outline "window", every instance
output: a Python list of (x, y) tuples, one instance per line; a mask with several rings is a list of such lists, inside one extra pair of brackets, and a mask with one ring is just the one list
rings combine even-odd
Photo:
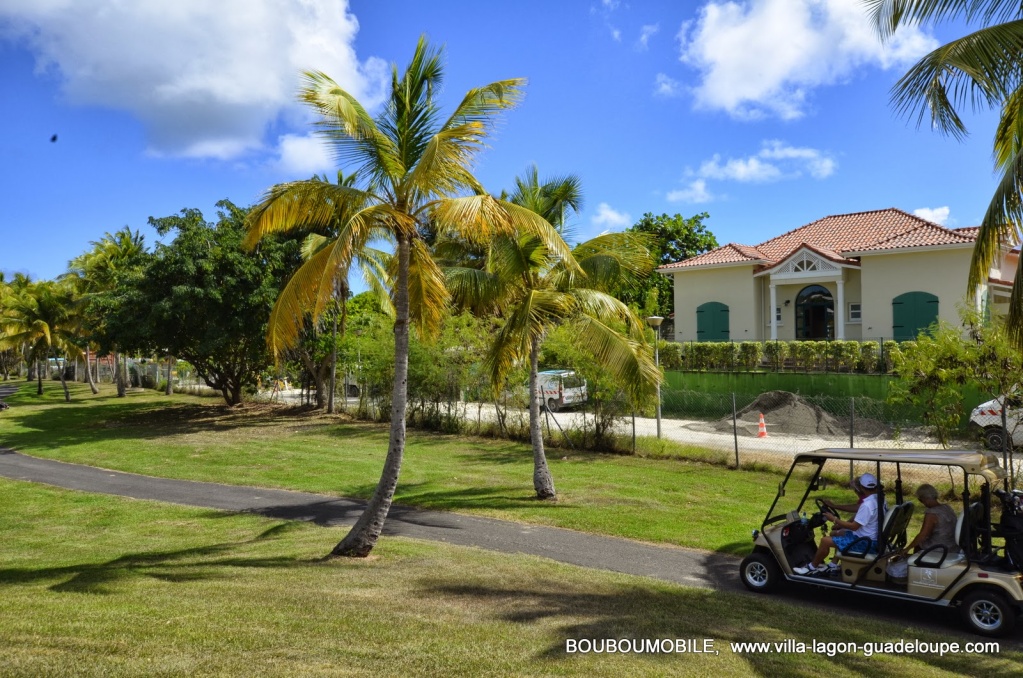
[(782, 311), (781, 307), (776, 307), (775, 312), (775, 318), (777, 326), (782, 324)]
[(793, 270), (796, 272), (806, 272), (819, 270), (815, 261), (805, 259), (795, 263)]
[(861, 303), (850, 303), (848, 306), (848, 323), (861, 323), (862, 319), (861, 310)]

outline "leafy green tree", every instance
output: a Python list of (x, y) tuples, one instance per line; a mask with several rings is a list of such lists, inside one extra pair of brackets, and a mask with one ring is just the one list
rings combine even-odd
[[(545, 454), (540, 414), (543, 406), (538, 388), (539, 354), (544, 338), (560, 324), (572, 323), (577, 342), (588, 350), (636, 397), (653, 388), (660, 378), (645, 340), (642, 321), (623, 303), (610, 294), (649, 273), (653, 263), (642, 239), (630, 233), (608, 233), (574, 247), (571, 260), (530, 234), (499, 236), (491, 240), (486, 269), (450, 268), (447, 276), (456, 304), (475, 311), (499, 313), (505, 321), (495, 335), (486, 362), (495, 389), (502, 388), (515, 365), (525, 360), (529, 367), (529, 422), (534, 461), (533, 485), (539, 499), (556, 499), (556, 492)], [(553, 225), (563, 224), (565, 206), (578, 205), (577, 182), (572, 176), (540, 183), (534, 170), (518, 181), (511, 200), (534, 212)]]
[[(708, 213), (702, 213), (686, 218), (680, 214), (655, 216), (651, 213), (645, 213), (641, 219), (628, 230), (633, 233), (645, 235), (648, 239), (648, 246), (657, 266), (682, 261), (718, 247), (716, 239), (703, 222), (710, 217)], [(638, 282), (635, 286), (621, 290), (618, 294), (619, 298), (644, 310), (650, 314), (668, 318), (674, 309), (673, 281), (671, 277), (656, 274)]]
[(143, 352), (164, 351), (189, 362), (208, 385), (221, 393), (229, 406), (242, 402), (244, 389), (255, 387), (258, 376), (272, 361), (265, 339), (270, 311), (289, 273), (300, 263), (299, 243), (290, 239), (267, 238), (252, 252), (242, 249), (247, 211), (226, 200), (218, 202), (218, 222), (206, 222), (199, 209), (185, 209), (178, 215), (149, 219), (160, 235), (175, 234), (170, 244), (158, 244), (152, 261), (118, 310), (111, 329), (127, 346)]
[[(995, 167), (1001, 177), (984, 215), (974, 249), (968, 285), (973, 290), (986, 283), (990, 269), (1004, 246), (1019, 243), (1023, 238), (1023, 125), (1023, 81), (1020, 64), (1023, 51), (1023, 5), (1016, 0), (866, 0), (878, 33), (882, 39), (889, 39), (900, 27), (960, 23), (976, 30), (939, 47), (921, 59), (893, 87), (891, 97), (894, 107), (901, 113), (916, 116), (920, 125), (929, 111), (930, 127), (961, 140), (968, 132), (958, 110), (966, 105), (999, 109), (1000, 117), (993, 142)], [(1023, 347), (1023, 267), (1017, 267), (1006, 327), (1010, 337), (1018, 347)]]
[(316, 320), (330, 302), (334, 280), (346, 272), (356, 255), (375, 239), (395, 243), (388, 277), (394, 308), (394, 368), (391, 399), (391, 427), (388, 451), (379, 483), (367, 507), (350, 532), (334, 549), (331, 555), (363, 557), (370, 553), (383, 527), (399, 477), (405, 445), (410, 322), (417, 325), (423, 337), (435, 336), (448, 299), (442, 273), (434, 260), (424, 237), (428, 226), (439, 233), (458, 232), (479, 243), (519, 227), (572, 257), (549, 224), (528, 211), (490, 196), (469, 170), (475, 157), (482, 148), (497, 114), (520, 101), (524, 80), (502, 80), (469, 91), (448, 118), (442, 118), (435, 96), (444, 80), (441, 54), (421, 38), (403, 74), (393, 65), (389, 96), (380, 115), (374, 120), (354, 97), (323, 73), (307, 72), (300, 96), (319, 116), (318, 128), (340, 161), (352, 163), (354, 178), (349, 186), (319, 181), (299, 181), (273, 186), (250, 215), (248, 245), (253, 245), (270, 233), (295, 230), (325, 232), (333, 228), (337, 234), (308, 259), (293, 277), (281, 310), (296, 321), (280, 324), (269, 342), (289, 346), (297, 340), (301, 314), (310, 311)]

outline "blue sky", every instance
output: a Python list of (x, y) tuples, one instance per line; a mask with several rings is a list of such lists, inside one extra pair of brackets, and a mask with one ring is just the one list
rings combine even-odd
[(907, 30), (884, 48), (876, 42), (859, 0), (765, 0), (694, 2), (575, 0), (468, 3), (445, 0), (235, 0), (119, 1), (6, 0), (0, 8), (0, 77), (5, 105), (0, 113), (0, 270), (52, 279), (102, 234), (128, 226), (156, 239), (146, 220), (195, 206), (213, 221), (218, 199), (250, 205), (272, 184), (330, 170), (334, 165), (310, 132), (310, 116), (294, 101), (301, 69), (323, 70), (369, 105), (380, 101), (389, 63), (406, 63), (420, 34), (445, 47), (447, 75), (442, 95), (449, 108), (470, 88), (508, 77), (528, 77), (525, 103), (505, 116), (477, 167), (477, 175), (492, 193), (511, 187), (515, 177), (535, 162), (542, 176), (575, 173), (582, 181), (586, 205), (573, 221), (576, 239), (626, 228), (646, 213), (710, 214), (707, 224), (720, 242), (754, 244), (830, 214), (898, 207), (952, 227), (978, 225), (995, 185), (990, 156), (995, 114), (967, 115), (971, 136), (960, 144), (894, 114), (887, 91), (912, 61), (958, 32)]

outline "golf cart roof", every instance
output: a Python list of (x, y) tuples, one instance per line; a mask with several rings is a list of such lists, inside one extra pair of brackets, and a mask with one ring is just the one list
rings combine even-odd
[(817, 459), (837, 459), (857, 461), (955, 466), (960, 467), (968, 473), (982, 474), (993, 479), (1005, 478), (1006, 474), (1000, 465), (995, 453), (969, 450), (899, 449), (833, 448), (824, 448), (812, 452), (797, 454), (795, 462)]
[(564, 376), (574, 374), (574, 371), (565, 369), (557, 370), (559, 369), (552, 369), (538, 372), (538, 375), (560, 376)]

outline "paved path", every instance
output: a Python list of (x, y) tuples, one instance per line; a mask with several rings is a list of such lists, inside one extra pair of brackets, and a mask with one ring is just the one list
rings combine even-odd
[[(674, 547), (650, 545), (624, 539), (595, 535), (564, 529), (527, 525), (506, 521), (393, 506), (385, 526), (384, 534), (438, 541), (502, 552), (530, 554), (576, 565), (656, 578), (692, 586), (734, 590), (741, 589), (737, 573), (737, 559), (729, 556)], [(365, 502), (300, 492), (157, 478), (32, 457), (0, 448), (0, 477), (43, 483), (69, 489), (224, 510), (254, 513), (277, 519), (304, 520), (325, 526), (351, 525), (362, 512)]]

